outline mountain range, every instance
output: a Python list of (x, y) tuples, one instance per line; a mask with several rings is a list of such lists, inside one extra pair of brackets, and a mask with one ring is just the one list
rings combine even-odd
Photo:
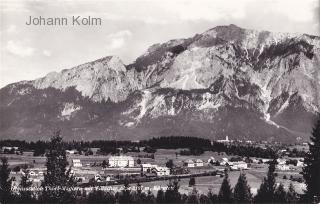
[(294, 142), (308, 140), (317, 113), (320, 109), (320, 37), (304, 34), (278, 33), (245, 29), (232, 24), (227, 26), (218, 26), (189, 38), (171, 40), (167, 42), (150, 46), (145, 53), (138, 57), (132, 64), (126, 65), (117, 56), (109, 56), (68, 69), (50, 73), (41, 78), (30, 81), (23, 81), (7, 85), (0, 90), (0, 138), (29, 140), (48, 139), (54, 129), (61, 129), (66, 140), (91, 140), (100, 139), (139, 140), (159, 136), (193, 136), (207, 138), (214, 140), (224, 138), (244, 140)]

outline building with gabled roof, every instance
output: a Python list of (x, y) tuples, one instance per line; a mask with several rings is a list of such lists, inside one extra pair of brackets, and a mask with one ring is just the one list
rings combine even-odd
[(81, 163), (80, 159), (73, 159), (72, 162), (72, 166), (75, 167), (82, 167), (82, 163)]
[(129, 156), (111, 156), (109, 159), (109, 166), (112, 167), (134, 167), (134, 161), (133, 157)]

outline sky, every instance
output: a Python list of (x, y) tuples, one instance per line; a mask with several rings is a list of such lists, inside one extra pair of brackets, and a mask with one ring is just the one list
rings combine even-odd
[[(48, 72), (71, 68), (77, 65), (111, 55), (119, 56), (125, 64), (129, 64), (146, 51), (152, 44), (159, 43), (178, 38), (187, 38), (219, 25), (226, 25), (233, 24), (245, 28), (278, 32), (305, 33), (320, 36), (320, 23), (319, 8), (320, 0), (86, 0), (58, 0), (54, 1), (44, 0), (0, 0), (0, 10), (1, 14), (0, 23), (0, 88), (8, 84), (23, 80), (30, 80), (45, 76)], [(102, 18), (102, 26), (27, 26), (26, 22), (30, 16), (37, 17), (41, 16), (45, 18), (56, 17), (65, 17), (69, 19), (74, 16)]]

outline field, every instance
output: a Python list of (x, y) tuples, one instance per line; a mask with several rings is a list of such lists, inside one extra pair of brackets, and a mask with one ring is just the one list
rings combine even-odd
[[(126, 155), (135, 157), (135, 162), (139, 156), (142, 163), (150, 163), (165, 166), (165, 163), (171, 158), (176, 166), (182, 166), (184, 160), (193, 159), (201, 159), (206, 163), (210, 157), (214, 157), (217, 161), (223, 157), (230, 158), (230, 156), (228, 156), (223, 153), (210, 152), (208, 151), (199, 156), (186, 156), (176, 155), (176, 152), (180, 152), (180, 149), (174, 150), (159, 149), (155, 154), (155, 159), (147, 158), (142, 157), (147, 154), (143, 152), (138, 153), (134, 152), (127, 153)], [(45, 166), (46, 157), (33, 157), (31, 152), (26, 152), (22, 155), (0, 155), (0, 156), (6, 156), (9, 161), (9, 166), (12, 168), (18, 165), (28, 164), (36, 168)], [(246, 173), (248, 182), (251, 188), (252, 193), (255, 194), (267, 172), (269, 166), (265, 164), (253, 164), (251, 168), (243, 171)], [(213, 193), (218, 193), (223, 179), (219, 176), (196, 177), (196, 188), (199, 193), (207, 193), (210, 188)], [(72, 159), (80, 159), (83, 165), (89, 166), (95, 163), (99, 164), (104, 160), (108, 160), (109, 156), (93, 155), (89, 156), (79, 155), (67, 156), (70, 164)], [(298, 169), (294, 171), (284, 171), (286, 172), (277, 171), (278, 176), (277, 179), (277, 183), (283, 183), (287, 189), (291, 181), (289, 179), (283, 179), (284, 174), (288, 178), (292, 175), (295, 179), (302, 176), (298, 173), (302, 169)], [(148, 187), (155, 190), (152, 192), (156, 193), (157, 188), (153, 187), (166, 187), (169, 181), (154, 181), (152, 182), (141, 183), (143, 187)], [(192, 187), (188, 187), (189, 178), (180, 179), (180, 191), (187, 194), (192, 191)], [(230, 171), (229, 176), (230, 182), (233, 188), (235, 184), (236, 184), (240, 171)], [(210, 170), (214, 170), (215, 167), (205, 165), (205, 167), (199, 168), (189, 168), (191, 173), (198, 173)], [(301, 194), (304, 187), (303, 183), (293, 182), (297, 192)], [(225, 167), (217, 167), (221, 169)], [(135, 184), (131, 184), (133, 187)]]
[[(201, 193), (207, 194), (210, 188), (212, 192), (218, 194), (223, 178), (219, 176), (206, 176), (204, 177), (199, 177), (195, 178), (196, 180), (196, 184), (195, 186), (198, 192)], [(266, 176), (266, 172), (261, 172), (250, 169), (245, 171), (249, 186), (251, 187), (251, 193), (256, 194), (258, 188), (259, 188), (264, 176)], [(181, 193), (185, 193), (187, 194), (192, 191), (193, 187), (188, 187), (189, 179), (190, 178), (180, 179), (179, 185), (180, 183), (180, 189)], [(155, 187), (166, 187), (170, 181), (157, 181), (155, 182), (142, 183), (142, 186), (152, 189)], [(239, 171), (233, 171), (229, 173), (229, 177), (231, 186), (234, 187), (236, 183), (240, 173)], [(277, 177), (277, 183), (283, 183), (287, 191), (291, 180), (285, 180), (281, 177)], [(304, 185), (297, 182), (293, 182), (295, 188), (298, 193), (302, 193), (302, 189), (304, 188)]]

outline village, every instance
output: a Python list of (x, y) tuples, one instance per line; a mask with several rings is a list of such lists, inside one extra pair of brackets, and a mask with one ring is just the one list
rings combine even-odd
[[(75, 149), (70, 149), (66, 150), (66, 154), (69, 165), (71, 175), (73, 175), (78, 187), (111, 186), (120, 186), (127, 182), (131, 184), (140, 183), (151, 188), (155, 186), (165, 187), (170, 180), (175, 179), (181, 180), (181, 191), (186, 191), (190, 190), (188, 184), (189, 178), (196, 178), (199, 191), (205, 192), (209, 189), (218, 189), (220, 185), (226, 169), (230, 171), (231, 179), (231, 183), (233, 183), (241, 171), (246, 172), (253, 192), (257, 189), (266, 174), (268, 165), (271, 159), (254, 157), (243, 157), (235, 155), (228, 155), (222, 152), (218, 153), (216, 152), (206, 151), (200, 155), (184, 155), (178, 154), (184, 149), (159, 149), (151, 156), (147, 153), (136, 152), (118, 153), (115, 155), (99, 155), (99, 148), (91, 148), (92, 154), (88, 155), (81, 154)], [(2, 146), (0, 157), (7, 156), (11, 170), (10, 176), (14, 178), (12, 186), (18, 186), (22, 176), (27, 175), (29, 181), (36, 187), (40, 187), (46, 172), (46, 158), (43, 156), (33, 156), (33, 152), (23, 152), (19, 151), (19, 147), (9, 146)], [(303, 158), (294, 158), (286, 156), (285, 150), (280, 150), (282, 157), (277, 159), (276, 171), (281, 182), (287, 184), (292, 181), (298, 191), (302, 191), (305, 187), (302, 181), (302, 177), (299, 173), (304, 165)], [(220, 140), (219, 143), (229, 143), (233, 141), (227, 140)]]

